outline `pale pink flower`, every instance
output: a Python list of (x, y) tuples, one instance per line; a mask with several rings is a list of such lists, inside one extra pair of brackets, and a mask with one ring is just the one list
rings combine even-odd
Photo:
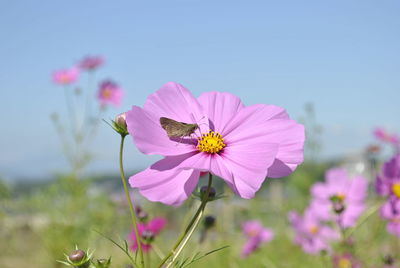
[[(167, 224), (167, 220), (165, 218), (159, 217), (153, 219), (147, 223), (138, 223), (138, 232), (141, 239), (141, 243), (143, 251), (147, 252), (151, 250), (151, 244), (156, 237), (161, 231), (165, 226)], [(133, 251), (137, 250), (138, 246), (137, 240), (136, 237), (135, 232), (133, 229), (132, 231), (129, 237), (130, 237), (132, 243), (131, 246), (131, 250)]]
[[(157, 201), (171, 205), (179, 205), (190, 196), (197, 184), (201, 172), (209, 172), (223, 179), (235, 193), (244, 198), (252, 198), (261, 186), (266, 177), (276, 178), (289, 175), (303, 161), (304, 127), (290, 119), (284, 109), (276, 106), (259, 104), (246, 107), (242, 103), (239, 98), (229, 93), (207, 92), (196, 98), (185, 88), (179, 84), (171, 82), (163, 86), (160, 90), (149, 96), (143, 108), (133, 106), (131, 110), (127, 112), (127, 120), (128, 129), (138, 149), (145, 154), (157, 154), (166, 157), (142, 172), (130, 177), (129, 181), (132, 187), (138, 188), (142, 195), (152, 201)], [(160, 117), (166, 117), (181, 122), (192, 124), (196, 123), (200, 126), (191, 136), (183, 137), (169, 137), (160, 124)]]
[(319, 218), (317, 217), (312, 209), (308, 208), (305, 211), (303, 216), (300, 216), (297, 212), (291, 211), (288, 216), (291, 225), (295, 232), (295, 237), (294, 242), (302, 247), (305, 252), (309, 254), (317, 254), (323, 251), (331, 251), (330, 243), (339, 239), (340, 237), (339, 233), (327, 225), (323, 224)]
[(341, 253), (343, 254), (338, 254), (333, 257), (333, 268), (361, 268), (362, 266), (359, 260), (358, 260), (350, 253)]
[(98, 101), (99, 99), (101, 105), (103, 106), (108, 105), (112, 105), (118, 108), (121, 104), (123, 96), (123, 90), (114, 82), (110, 80), (104, 80), (100, 85), (98, 93)]
[(311, 190), (313, 198), (310, 205), (311, 208), (317, 216), (323, 220), (335, 220), (343, 229), (354, 225), (359, 217), (365, 209), (365, 200), (367, 196), (368, 186), (368, 180), (360, 176), (350, 177), (345, 169), (334, 168), (326, 171), (326, 178), (325, 182), (319, 182), (313, 185)]
[(93, 71), (98, 68), (102, 66), (104, 64), (104, 60), (102, 57), (98, 56), (87, 56), (80, 61), (79, 66), (82, 70)]
[(392, 234), (398, 237), (400, 237), (400, 199), (394, 198), (389, 198), (391, 199), (387, 200), (380, 210), (380, 214), (383, 219), (387, 220), (387, 231)]
[(245, 244), (242, 249), (242, 257), (247, 257), (261, 246), (261, 244), (266, 243), (272, 240), (274, 236), (274, 234), (272, 230), (264, 227), (263, 226), (261, 222), (256, 220), (251, 220), (253, 221), (247, 221), (242, 224), (242, 227), (243, 233), (247, 239), (246, 243)]
[(78, 79), (79, 75), (79, 69), (75, 67), (73, 67), (69, 69), (64, 69), (55, 71), (52, 76), (53, 78), (54, 83), (61, 85), (68, 85), (74, 83)]

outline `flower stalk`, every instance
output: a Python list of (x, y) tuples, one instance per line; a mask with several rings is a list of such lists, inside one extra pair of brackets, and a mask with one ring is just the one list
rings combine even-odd
[(184, 231), (178, 239), (171, 251), (167, 254), (161, 262), (158, 267), (161, 268), (171, 257), (172, 259), (168, 263), (166, 267), (170, 267), (174, 262), (177, 258), (187, 243), (197, 227), (204, 213), (205, 208), (210, 196), (212, 181), (212, 175), (213, 174), (209, 173), (209, 178), (208, 182), (207, 189), (202, 197), (201, 203), (195, 214), (187, 226)]
[(138, 248), (140, 260), (141, 267), (144, 268), (145, 266), (144, 258), (143, 253), (142, 247), (141, 240), (138, 230), (136, 213), (131, 200), (128, 188), (124, 171), (123, 162), (123, 154), (124, 142), (126, 135), (122, 134), (121, 135), (121, 139), (119, 157), (119, 165), (121, 177), (129, 207), (133, 225), (134, 230), (135, 234), (138, 244)]

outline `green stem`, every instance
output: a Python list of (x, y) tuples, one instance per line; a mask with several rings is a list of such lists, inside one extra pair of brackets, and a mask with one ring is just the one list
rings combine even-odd
[(164, 258), (161, 262), (158, 267), (161, 268), (172, 256), (172, 260), (168, 263), (167, 267), (170, 267), (176, 259), (185, 246), (189, 240), (194, 231), (198, 225), (202, 216), (207, 203), (209, 198), (209, 195), (212, 183), (212, 175), (213, 174), (209, 173), (209, 177), (207, 189), (205, 194), (200, 205), (195, 214), (189, 223), (185, 230), (178, 239), (176, 243), (172, 249)]
[(145, 267), (143, 252), (141, 242), (140, 236), (138, 231), (136, 214), (131, 200), (125, 177), (123, 165), (123, 154), (124, 142), (125, 136), (121, 135), (120, 151), (119, 156), (119, 165), (120, 169), (121, 177), (129, 207), (133, 225), (136, 238), (138, 246), (138, 248), (140, 259), (141, 267)]
[(344, 233), (344, 239), (346, 239), (352, 235), (356, 229), (362, 225), (364, 223), (380, 208), (384, 202), (385, 201), (380, 201), (382, 202), (379, 202), (373, 206), (365, 213), (363, 218), (353, 227), (349, 229), (348, 230), (348, 231)]

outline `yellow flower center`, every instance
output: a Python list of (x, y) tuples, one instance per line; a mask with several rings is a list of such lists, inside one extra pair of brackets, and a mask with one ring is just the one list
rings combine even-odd
[(109, 99), (112, 95), (112, 90), (108, 88), (104, 89), (102, 92), (102, 96), (107, 99)]
[(314, 234), (318, 233), (319, 229), (318, 226), (314, 225), (313, 224), (310, 228), (310, 232), (313, 234)]
[(392, 186), (392, 191), (396, 197), (397, 196), (399, 199), (400, 197), (400, 183), (394, 183)]
[(352, 266), (352, 265), (351, 261), (347, 258), (341, 258), (339, 261), (339, 268), (351, 268)]
[(207, 134), (203, 134), (198, 140), (198, 142), (197, 149), (202, 152), (205, 152), (213, 154), (214, 153), (219, 153), (226, 145), (223, 138), (222, 137), (218, 132), (214, 132), (210, 130)]
[(346, 195), (342, 193), (339, 193), (335, 196), (340, 200), (338, 201), (342, 201), (342, 202), (346, 199)]

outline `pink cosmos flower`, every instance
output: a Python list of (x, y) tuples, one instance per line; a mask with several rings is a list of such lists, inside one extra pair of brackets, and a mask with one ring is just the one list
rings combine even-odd
[(378, 140), (389, 143), (393, 145), (398, 148), (400, 147), (400, 138), (399, 136), (395, 134), (391, 134), (382, 128), (376, 128), (373, 132), (374, 135)]
[(243, 232), (247, 239), (247, 241), (244, 246), (242, 250), (242, 258), (247, 257), (253, 252), (259, 248), (262, 243), (265, 243), (270, 241), (273, 239), (274, 235), (273, 231), (267, 228), (264, 228), (260, 221), (254, 220), (250, 221), (247, 221), (242, 224), (242, 228)]
[[(151, 220), (150, 222), (146, 223), (139, 223), (138, 226), (138, 231), (139, 235), (141, 238), (141, 242), (142, 248), (144, 252), (147, 252), (151, 250), (151, 244), (155, 238), (161, 231), (165, 226), (167, 224), (167, 220), (165, 218), (159, 217)], [(133, 251), (137, 250), (138, 246), (137, 240), (136, 237), (135, 232), (133, 229), (131, 233), (130, 236), (129, 236), (132, 242), (131, 249)]]
[(311, 190), (313, 197), (310, 205), (315, 214), (323, 220), (336, 220), (342, 228), (347, 228), (353, 226), (359, 217), (365, 209), (365, 201), (367, 194), (368, 186), (368, 182), (365, 178), (358, 176), (351, 178), (344, 169), (336, 168), (326, 171), (326, 181), (323, 183), (315, 183)]
[(303, 217), (301, 217), (298, 213), (293, 211), (289, 213), (288, 217), (291, 224), (295, 231), (295, 238), (294, 242), (302, 247), (303, 251), (309, 254), (317, 254), (322, 251), (331, 251), (330, 242), (340, 239), (340, 234), (330, 227), (326, 225), (324, 225), (310, 208), (305, 210)]
[(104, 80), (100, 85), (98, 93), (98, 98), (102, 106), (108, 105), (108, 104), (112, 105), (118, 108), (121, 104), (123, 96), (123, 90), (114, 82), (110, 80)]
[(64, 69), (55, 71), (52, 76), (53, 78), (54, 83), (61, 85), (68, 85), (73, 83), (78, 79), (79, 75), (79, 69), (75, 67), (73, 67), (69, 69)]
[(387, 226), (387, 231), (392, 234), (397, 236), (400, 237), (400, 199), (391, 198), (381, 207), (380, 212), (380, 214), (382, 218), (388, 221)]
[(375, 189), (378, 194), (384, 196), (389, 196), (394, 197), (400, 199), (400, 154), (397, 154), (384, 164), (382, 168), (382, 172), (377, 177), (375, 185)]
[[(196, 187), (201, 172), (209, 172), (223, 179), (235, 193), (244, 198), (252, 198), (261, 186), (266, 177), (276, 178), (289, 175), (303, 161), (304, 127), (290, 119), (284, 109), (273, 105), (260, 105), (244, 106), (238, 97), (228, 93), (212, 92), (203, 93), (200, 97), (196, 98), (185, 88), (179, 84), (171, 82), (163, 86), (160, 90), (149, 96), (143, 108), (133, 106), (131, 110), (127, 112), (127, 120), (128, 130), (139, 150), (146, 154), (159, 154), (165, 157), (142, 172), (130, 177), (130, 185), (140, 191), (143, 196), (152, 201), (156, 201), (171, 205), (179, 205), (186, 200)], [(197, 123), (199, 127), (192, 136), (170, 138), (160, 124), (160, 117), (166, 117), (184, 123)]]
[(82, 70), (93, 71), (98, 68), (102, 66), (104, 64), (104, 60), (102, 57), (98, 56), (87, 56), (80, 61), (79, 66)]
[(336, 268), (360, 268), (362, 267), (360, 262), (350, 253), (342, 253), (344, 254), (336, 255), (333, 258), (333, 267)]

